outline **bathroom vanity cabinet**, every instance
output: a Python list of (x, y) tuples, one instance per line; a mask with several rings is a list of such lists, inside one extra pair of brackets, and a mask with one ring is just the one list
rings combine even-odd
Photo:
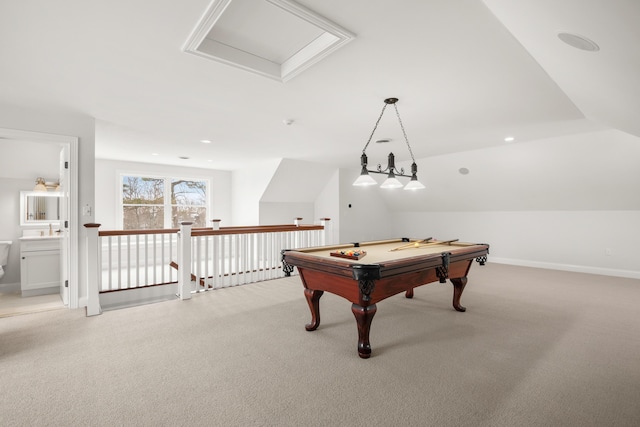
[(23, 297), (48, 294), (54, 294), (60, 292), (60, 282), (61, 278), (60, 269), (60, 238), (56, 236), (52, 237), (24, 237), (20, 239), (21, 269), (21, 292)]

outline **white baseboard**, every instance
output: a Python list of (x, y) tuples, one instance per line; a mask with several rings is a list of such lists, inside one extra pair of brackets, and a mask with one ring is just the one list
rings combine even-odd
[(21, 293), (23, 297), (27, 297), (45, 295), (58, 294), (60, 293), (60, 289), (59, 285), (54, 287), (42, 288), (40, 289), (24, 290), (23, 289)]
[(100, 305), (103, 310), (108, 310), (122, 308), (168, 300), (177, 298), (176, 294), (178, 290), (177, 284), (168, 284), (164, 285), (159, 285), (150, 287), (138, 288), (113, 292), (109, 292), (100, 294)]
[(4, 283), (0, 284), (0, 292), (7, 293), (11, 293), (20, 292), (21, 288), (21, 286), (20, 282), (17, 282), (13, 283)]
[(624, 270), (578, 265), (562, 264), (515, 259), (501, 258), (496, 258), (489, 256), (487, 261), (493, 263), (519, 266), (537, 268), (557, 270), (592, 274), (627, 278), (640, 279), (640, 271)]

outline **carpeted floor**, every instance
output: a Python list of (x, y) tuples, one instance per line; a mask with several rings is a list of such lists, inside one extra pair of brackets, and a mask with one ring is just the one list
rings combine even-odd
[(84, 310), (58, 310), (0, 319), (0, 425), (178, 426), (182, 425), (243, 426), (640, 426), (640, 344), (638, 306), (640, 299), (640, 280), (626, 279), (501, 265), (473, 266), (461, 301), (469, 310), (460, 314), (451, 308), (452, 286), (436, 283), (418, 288), (412, 301), (398, 295), (380, 302), (371, 328), (372, 358), (361, 360), (356, 353), (357, 331), (349, 302), (326, 292), (321, 301), (322, 322), (318, 330), (308, 333), (303, 327), (310, 317), (299, 276), (198, 294), (188, 301), (177, 300), (107, 312), (94, 318), (84, 318)]
[(44, 311), (57, 310), (66, 308), (65, 307), (59, 294), (22, 297), (19, 291), (14, 292), (0, 292), (0, 317), (6, 317), (27, 314)]

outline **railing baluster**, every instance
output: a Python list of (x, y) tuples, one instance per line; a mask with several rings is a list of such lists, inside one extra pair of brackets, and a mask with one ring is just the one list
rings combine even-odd
[(256, 233), (256, 255), (257, 259), (258, 273), (256, 281), (260, 281), (264, 280), (264, 269), (263, 260), (264, 256), (263, 251), (264, 233)]
[[(201, 275), (199, 262), (200, 258), (199, 247), (199, 237), (193, 237), (190, 239), (191, 253), (193, 254), (191, 262), (190, 272), (194, 274), (196, 278), (197, 283)], [(196, 289), (197, 289), (198, 284), (196, 283)]]
[(283, 232), (277, 232), (271, 248), (271, 251), (269, 259), (269, 269), (270, 273), (269, 278), (272, 279), (274, 278), (274, 262), (273, 262), (275, 255), (278, 250), (282, 245), (281, 243), (283, 238)]
[[(165, 234), (162, 234), (160, 237), (161, 246), (160, 247), (162, 265), (166, 264), (167, 263), (167, 259), (165, 256)], [(161, 268), (161, 283), (166, 283), (165, 278), (165, 268)], [(169, 276), (171, 276), (171, 270), (169, 270)], [(171, 279), (171, 277), (169, 277), (169, 282)], [(171, 260), (171, 257), (168, 258)], [(169, 237), (171, 238), (171, 234)], [(170, 253), (170, 248), (169, 251)]]
[(112, 290), (113, 288), (113, 277), (112, 260), (113, 256), (112, 251), (113, 251), (112, 244), (112, 236), (108, 236), (108, 263), (107, 267), (108, 275), (108, 286), (107, 290)]
[(153, 234), (152, 238), (153, 244), (152, 244), (153, 276), (153, 283), (157, 283), (157, 272), (158, 268), (162, 268), (162, 263), (159, 264), (157, 261), (157, 235)]
[(127, 289), (131, 288), (131, 235), (128, 235), (126, 241), (126, 250), (127, 256), (126, 260), (127, 282), (126, 287)]
[(117, 247), (118, 255), (118, 266), (117, 285), (116, 289), (122, 289), (122, 261), (121, 259), (122, 255), (122, 251), (121, 236), (118, 236), (117, 243), (118, 243)]
[(212, 285), (213, 289), (217, 289), (219, 282), (219, 273), (220, 271), (219, 266), (220, 252), (219, 248), (221, 235), (210, 236), (212, 237)]
[[(137, 288), (140, 284), (140, 242), (139, 235), (135, 235), (135, 268), (136, 266), (135, 273), (136, 281), (135, 283)], [(130, 265), (130, 270), (132, 270), (133, 266), (134, 265)]]
[(209, 263), (210, 257), (210, 236), (202, 236), (204, 243), (204, 283), (203, 291), (207, 291), (208, 289), (210, 278), (209, 278), (211, 274), (210, 269), (210, 261)]
[(172, 268), (166, 268), (166, 266), (170, 264), (170, 262), (177, 259), (174, 255), (174, 240), (177, 240), (177, 234), (171, 234), (167, 235), (163, 234), (161, 236), (161, 257), (163, 266), (165, 266), (162, 270), (162, 282), (164, 283), (177, 281), (177, 271)]
[(248, 280), (250, 271), (250, 263), (248, 262), (249, 254), (249, 239), (250, 235), (244, 234), (242, 237), (243, 244), (242, 253), (241, 265), (242, 271), (241, 270), (242, 277), (241, 284), (245, 284), (249, 282)]
[(229, 237), (228, 235), (225, 235), (221, 242), (221, 252), (220, 256), (221, 262), (221, 282), (223, 287), (228, 285), (228, 275), (227, 277), (228, 268), (227, 264), (228, 262), (227, 257)]
[(275, 239), (276, 232), (272, 233), (267, 233), (265, 236), (265, 255), (264, 260), (265, 278), (267, 281), (270, 277), (270, 259), (272, 250), (273, 242), (274, 237)]
[(241, 251), (241, 239), (240, 235), (234, 235), (234, 245), (232, 254), (233, 264), (232, 270), (234, 274), (233, 277), (233, 286), (239, 285), (239, 274), (240, 264), (239, 266), (240, 259), (239, 255)]
[(251, 233), (251, 248), (250, 252), (251, 262), (251, 282), (256, 282), (258, 277), (259, 265), (257, 261), (256, 249), (257, 247), (257, 237), (258, 237), (257, 233)]
[(145, 235), (144, 238), (143, 252), (144, 274), (144, 284), (148, 284), (149, 282), (149, 267), (150, 265), (148, 255), (149, 255), (148, 246), (148, 235)]

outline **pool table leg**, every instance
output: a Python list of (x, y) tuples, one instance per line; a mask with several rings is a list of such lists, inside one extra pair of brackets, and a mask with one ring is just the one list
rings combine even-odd
[(308, 331), (312, 331), (318, 328), (320, 321), (319, 301), (324, 292), (325, 291), (315, 290), (305, 288), (304, 293), (310, 309), (312, 318), (311, 317), (311, 322), (305, 325), (305, 329)]
[(456, 311), (462, 312), (466, 311), (466, 308), (460, 304), (461, 296), (467, 282), (467, 276), (459, 278), (452, 278), (450, 279), (454, 287), (453, 302), (453, 306)]
[(414, 294), (414, 288), (410, 288), (412, 289), (407, 290), (405, 294), (405, 297), (409, 299), (413, 298)]
[(377, 310), (377, 306), (374, 304), (364, 307), (357, 304), (352, 304), (352, 311), (356, 319), (358, 334), (358, 353), (361, 358), (369, 358), (371, 353), (371, 348), (369, 338), (370, 327), (373, 318)]

